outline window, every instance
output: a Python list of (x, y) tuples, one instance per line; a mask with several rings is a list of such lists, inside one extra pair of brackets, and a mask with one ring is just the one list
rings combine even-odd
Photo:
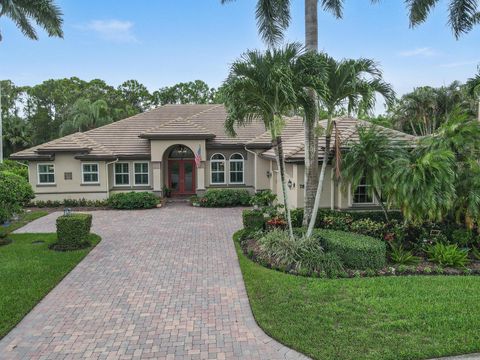
[(230, 156), (230, 162), (229, 160), (230, 170), (230, 183), (235, 184), (243, 184), (244, 182), (244, 159), (242, 155), (238, 153), (237, 153)]
[(364, 176), (359, 185), (355, 191), (354, 190), (353, 199), (353, 203), (358, 204), (369, 204), (373, 203), (373, 200), (371, 195), (369, 192), (369, 185), (366, 184), (366, 180)]
[(83, 164), (82, 165), (82, 179), (83, 183), (99, 183), (99, 168), (98, 163), (85, 163)]
[(214, 154), (211, 158), (210, 165), (211, 163), (211, 183), (214, 184), (225, 184), (225, 157), (221, 154)]
[(129, 164), (127, 163), (115, 163), (115, 186), (127, 186), (130, 184), (129, 173)]
[(134, 163), (134, 184), (137, 185), (149, 185), (149, 163), (147, 162), (136, 162), (138, 163)]
[(41, 184), (55, 184), (55, 175), (54, 164), (38, 164), (37, 170), (38, 174), (38, 183)]

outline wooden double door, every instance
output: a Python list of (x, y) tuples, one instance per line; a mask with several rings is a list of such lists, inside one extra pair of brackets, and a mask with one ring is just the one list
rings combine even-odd
[(187, 160), (181, 159), (177, 160), (168, 160), (168, 186), (171, 190), (172, 195), (191, 195), (195, 194), (195, 183), (196, 185), (195, 176), (195, 161), (189, 159)]

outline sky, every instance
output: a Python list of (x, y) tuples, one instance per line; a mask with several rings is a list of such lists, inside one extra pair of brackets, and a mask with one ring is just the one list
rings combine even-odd
[[(257, 32), (255, 16), (255, 0), (239, 0), (222, 6), (219, 0), (101, 0), (55, 0), (64, 13), (64, 39), (50, 38), (40, 29), (38, 42), (25, 39), (9, 19), (0, 18), (0, 30), (4, 38), (0, 43), (0, 79), (10, 79), (18, 85), (34, 85), (48, 79), (76, 76), (85, 80), (100, 78), (115, 86), (129, 79), (136, 79), (147, 86), (151, 91), (180, 82), (201, 79), (213, 87), (219, 86), (225, 78), (230, 64), (246, 50), (265, 48)], [(380, 64), (386, 81), (392, 84), (397, 94), (401, 95), (423, 85), (439, 86), (448, 84), (455, 80), (464, 81), (475, 74), (480, 60), (480, 26), (456, 41), (447, 24), (447, 0), (441, 0), (426, 23), (414, 29), (410, 29), (404, 0), (384, 0), (372, 5), (369, 0), (345, 0), (343, 19), (336, 19), (329, 13), (319, 10), (319, 48), (336, 58), (372, 58)], [(292, 0), (292, 22), (285, 37), (287, 42), (304, 41), (304, 0)]]

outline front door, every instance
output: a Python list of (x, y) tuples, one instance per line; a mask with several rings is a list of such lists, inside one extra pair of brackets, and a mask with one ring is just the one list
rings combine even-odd
[(171, 190), (173, 195), (190, 195), (195, 194), (195, 164), (194, 160), (168, 160), (168, 177), (169, 187)]

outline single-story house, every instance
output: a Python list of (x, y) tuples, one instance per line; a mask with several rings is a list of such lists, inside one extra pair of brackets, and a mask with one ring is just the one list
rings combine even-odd
[[(245, 127), (238, 128), (236, 137), (227, 136), (224, 125), (227, 114), (224, 105), (209, 104), (205, 105), (167, 105), (85, 132), (79, 132), (15, 153), (9, 157), (14, 160), (27, 161), (29, 165), (29, 179), (38, 200), (86, 199), (91, 200), (105, 199), (112, 193), (131, 191), (150, 191), (161, 197), (166, 187), (171, 189), (172, 196), (185, 196), (204, 193), (206, 189), (219, 188), (242, 188), (254, 192), (270, 189), (281, 198), (281, 187), (274, 152), (271, 147), (270, 136), (261, 122), (255, 122)], [(287, 119), (283, 135), (290, 207), (302, 207), (304, 203), (304, 139), (303, 120), (300, 116)], [(369, 196), (367, 190), (368, 184), (362, 184), (357, 189), (345, 191), (339, 182), (335, 181), (331, 165), (328, 165), (321, 201), (321, 207), (336, 209), (376, 206), (376, 200)], [(357, 136), (357, 126), (370, 124), (357, 119), (344, 117), (336, 119), (342, 144), (346, 144)], [(389, 129), (384, 129), (395, 139), (414, 141), (413, 136)], [(323, 161), (324, 139), (319, 140), (319, 162)]]

